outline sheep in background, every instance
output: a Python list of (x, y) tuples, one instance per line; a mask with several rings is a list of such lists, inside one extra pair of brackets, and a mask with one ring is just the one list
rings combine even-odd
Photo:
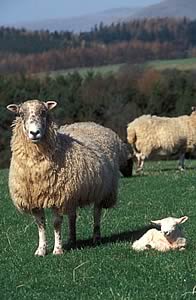
[[(133, 163), (132, 156), (129, 149), (129, 145), (123, 142), (120, 138), (114, 131), (110, 129), (100, 125), (93, 122), (78, 122), (69, 125), (65, 125), (60, 127), (59, 132), (68, 134), (74, 137), (77, 137), (78, 140), (82, 140), (85, 136), (87, 139), (87, 144), (93, 136), (93, 140), (103, 153), (111, 156), (111, 152), (115, 152), (118, 159), (119, 169), (123, 176), (127, 177), (132, 176)], [(100, 138), (102, 142), (100, 144)]]
[(137, 251), (141, 251), (150, 249), (154, 249), (159, 251), (164, 252), (177, 249), (178, 250), (184, 250), (186, 246), (186, 240), (183, 235), (181, 230), (178, 225), (183, 223), (188, 220), (188, 216), (182, 216), (184, 217), (178, 218), (169, 217), (161, 220), (154, 221), (150, 221), (154, 224), (160, 226), (161, 230), (160, 232), (158, 229), (151, 229), (146, 232), (140, 239), (135, 241), (132, 246), (133, 249)]
[(127, 131), (127, 140), (129, 144), (131, 144), (133, 151), (133, 155), (137, 162), (137, 171), (142, 170), (145, 159), (155, 156), (180, 155), (179, 165), (180, 169), (184, 169), (184, 164), (185, 154), (188, 152), (194, 152), (196, 149), (196, 115), (195, 108), (192, 108), (192, 112), (190, 116), (183, 116), (171, 118), (167, 117), (160, 117), (148, 115), (144, 115), (136, 119), (132, 122), (128, 124)]
[(13, 133), (11, 141), (11, 147), (12, 155), (9, 176), (9, 187), (12, 200), (16, 207), (21, 211), (31, 213), (34, 217), (38, 226), (39, 242), (35, 255), (44, 256), (47, 251), (44, 208), (52, 208), (54, 219), (54, 231), (55, 241), (53, 254), (63, 254), (61, 231), (61, 227), (63, 218), (63, 214), (67, 214), (69, 221), (69, 240), (71, 244), (75, 244), (76, 240), (76, 209), (87, 205), (94, 204), (94, 221), (93, 242), (99, 242), (100, 238), (100, 224), (102, 208), (110, 208), (115, 205), (117, 198), (117, 190), (119, 173), (118, 156), (111, 146), (108, 147), (107, 151), (102, 152), (102, 138), (100, 135), (98, 140), (91, 136), (82, 137), (78, 140), (74, 135), (59, 133), (56, 128), (50, 117), (49, 111), (58, 104), (54, 101), (43, 102), (38, 100), (29, 100), (19, 105), (13, 104), (8, 105), (7, 108), (18, 115), (13, 124)]

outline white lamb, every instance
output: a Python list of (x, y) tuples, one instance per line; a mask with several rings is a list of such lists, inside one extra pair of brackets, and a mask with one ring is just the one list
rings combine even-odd
[(178, 249), (179, 250), (184, 250), (187, 244), (182, 232), (178, 225), (183, 223), (188, 220), (188, 216), (182, 216), (184, 217), (178, 218), (169, 217), (161, 220), (151, 221), (152, 223), (157, 225), (161, 227), (161, 230), (155, 229), (151, 229), (146, 232), (140, 239), (135, 241), (132, 246), (133, 249), (137, 251), (141, 251), (150, 249), (154, 249), (162, 252), (166, 252), (166, 251)]

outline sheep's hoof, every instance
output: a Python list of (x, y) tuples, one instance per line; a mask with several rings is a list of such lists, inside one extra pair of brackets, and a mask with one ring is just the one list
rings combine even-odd
[(62, 255), (64, 253), (62, 248), (57, 248), (53, 250), (53, 255)]
[(39, 248), (39, 246), (35, 252), (35, 256), (43, 256), (41, 257), (45, 256), (47, 251), (46, 252), (46, 248)]
[(93, 245), (95, 245), (96, 246), (101, 244), (101, 237), (99, 236), (93, 236)]
[(183, 171), (181, 172), (185, 171), (185, 168), (184, 168), (180, 166), (178, 167), (179, 171)]

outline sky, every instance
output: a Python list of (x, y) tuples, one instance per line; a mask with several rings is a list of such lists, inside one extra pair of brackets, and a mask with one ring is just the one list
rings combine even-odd
[(70, 0), (6, 0), (0, 0), (0, 24), (3, 25), (20, 23), (22, 21), (35, 21), (40, 20), (60, 18), (64, 17), (66, 18), (88, 14), (102, 11), (108, 9), (124, 7), (132, 7), (145, 6), (161, 2), (161, 0)]

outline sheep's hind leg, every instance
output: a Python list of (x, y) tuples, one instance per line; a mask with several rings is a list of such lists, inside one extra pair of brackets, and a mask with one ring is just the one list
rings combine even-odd
[(74, 210), (68, 213), (69, 227), (69, 234), (68, 245), (72, 248), (74, 248), (76, 245), (76, 210)]
[(37, 249), (35, 253), (36, 256), (45, 256), (47, 251), (47, 246), (45, 230), (45, 219), (44, 210), (42, 209), (34, 209), (33, 208), (32, 213), (34, 217), (38, 227), (39, 239), (39, 244)]
[(94, 205), (94, 221), (93, 238), (93, 243), (96, 244), (100, 244), (101, 240), (100, 224), (101, 218), (101, 212), (102, 208), (99, 206)]
[(62, 240), (61, 233), (61, 228), (63, 220), (63, 217), (59, 212), (57, 208), (53, 208), (52, 210), (53, 212), (53, 216), (54, 232), (55, 242), (53, 252), (54, 255), (59, 255), (63, 254)]
[(179, 169), (180, 171), (184, 171), (185, 167), (184, 162), (185, 158), (185, 154), (183, 152), (180, 156), (179, 161)]

